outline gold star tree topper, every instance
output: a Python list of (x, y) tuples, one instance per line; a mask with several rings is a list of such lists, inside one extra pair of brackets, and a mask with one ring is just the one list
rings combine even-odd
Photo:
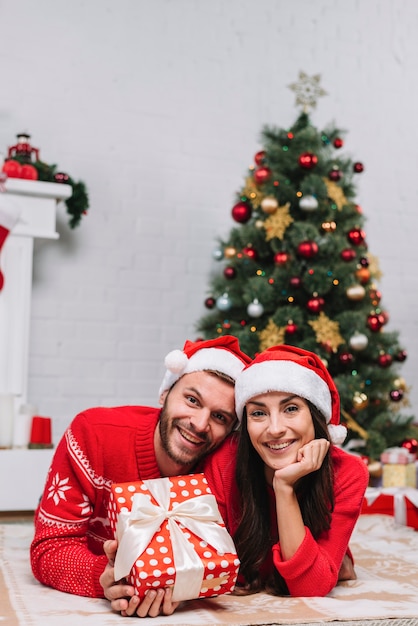
[(302, 106), (303, 113), (309, 113), (310, 110), (316, 107), (317, 101), (319, 97), (327, 95), (327, 93), (320, 85), (320, 75), (318, 74), (312, 76), (308, 76), (305, 72), (300, 71), (298, 81), (289, 85), (289, 88), (296, 93), (296, 105)]

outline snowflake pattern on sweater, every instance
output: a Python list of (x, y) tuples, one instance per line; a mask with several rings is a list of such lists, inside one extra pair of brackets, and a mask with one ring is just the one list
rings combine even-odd
[(44, 491), (35, 515), (35, 532), (30, 551), (32, 569), (35, 577), (43, 584), (65, 592), (92, 597), (103, 597), (103, 590), (98, 579), (108, 562), (103, 552), (103, 542), (113, 537), (107, 514), (111, 483), (161, 477), (155, 456), (153, 439), (154, 431), (160, 415), (160, 409), (148, 407), (127, 407), (92, 408), (76, 416), (59, 443), (49, 470)]

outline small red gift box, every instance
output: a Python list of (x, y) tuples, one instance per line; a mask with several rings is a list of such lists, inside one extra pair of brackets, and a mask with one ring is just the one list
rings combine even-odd
[(382, 514), (394, 516), (395, 522), (406, 525), (418, 530), (418, 490), (411, 488), (375, 488), (369, 487), (366, 491), (361, 513), (364, 514)]
[(233, 542), (224, 525), (215, 500), (203, 474), (190, 475), (116, 484), (112, 485), (109, 504), (109, 521), (119, 543), (115, 561), (115, 581), (125, 577), (135, 588), (137, 594), (142, 598), (148, 589), (171, 586), (173, 590), (173, 602), (204, 597), (211, 597), (232, 592), (238, 574), (239, 562)]
[(381, 462), (385, 464), (399, 464), (404, 465), (414, 463), (416, 456), (407, 449), (403, 447), (393, 447), (387, 449), (383, 451), (380, 457)]

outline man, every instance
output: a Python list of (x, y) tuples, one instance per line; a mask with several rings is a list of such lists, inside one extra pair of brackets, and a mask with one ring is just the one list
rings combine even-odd
[(234, 379), (251, 359), (240, 350), (237, 338), (225, 336), (213, 340), (193, 342), (186, 341), (183, 351), (175, 350), (167, 355), (165, 362), (167, 370), (159, 392), (162, 409), (140, 406), (89, 409), (76, 416), (59, 443), (47, 477), (45, 489), (35, 515), (35, 535), (30, 549), (32, 569), (35, 577), (44, 584), (65, 592), (92, 597), (108, 597), (113, 609), (129, 615), (157, 614), (162, 608), (165, 613), (172, 612), (170, 593), (159, 592), (156, 598), (146, 598), (138, 611), (138, 598), (133, 596), (133, 588), (123, 583), (114, 582), (112, 562), (116, 549), (116, 542), (103, 543), (113, 539), (107, 516), (110, 487), (112, 483), (179, 475), (199, 471), (199, 463), (222, 442), (237, 425), (234, 394)]

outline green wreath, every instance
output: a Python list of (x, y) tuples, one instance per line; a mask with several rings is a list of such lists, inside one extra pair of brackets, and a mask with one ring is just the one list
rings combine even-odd
[(35, 167), (38, 173), (38, 181), (68, 184), (72, 187), (72, 195), (65, 202), (67, 208), (67, 212), (70, 217), (68, 224), (73, 229), (78, 226), (81, 220), (82, 216), (86, 214), (89, 206), (88, 196), (85, 184), (81, 181), (76, 182), (67, 174), (56, 171), (56, 165), (49, 165), (41, 161), (28, 161), (28, 159), (19, 155), (16, 155), (11, 158), (23, 165), (29, 163)]

